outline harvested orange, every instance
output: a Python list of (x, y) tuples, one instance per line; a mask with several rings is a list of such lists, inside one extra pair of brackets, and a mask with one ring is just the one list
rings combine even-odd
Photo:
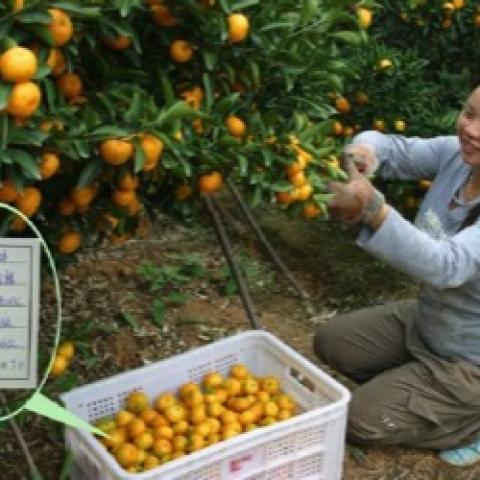
[(14, 85), (9, 98), (7, 109), (8, 113), (16, 117), (25, 118), (29, 117), (39, 108), (42, 96), (41, 91), (38, 85), (30, 80), (26, 82), (21, 82)]
[(249, 22), (248, 18), (244, 15), (240, 13), (234, 13), (229, 16), (227, 20), (228, 24), (228, 35), (230, 42), (235, 43), (243, 41), (248, 35), (249, 29)]
[(134, 146), (130, 141), (121, 139), (108, 139), (103, 141), (100, 145), (100, 154), (104, 161), (109, 164), (117, 166), (123, 164), (129, 160), (133, 154), (134, 150)]
[(242, 380), (246, 379), (249, 375), (250, 374), (246, 365), (242, 364), (243, 363), (239, 363), (237, 364), (233, 364), (230, 368), (230, 372), (233, 377), (237, 379)]
[(192, 58), (193, 54), (193, 49), (192, 45), (188, 42), (184, 40), (176, 40), (171, 43), (169, 51), (171, 57), (175, 62), (180, 63), (186, 63)]
[(77, 97), (82, 94), (83, 86), (81, 79), (77, 74), (71, 73), (65, 73), (57, 78), (56, 84), (58, 88), (68, 99), (72, 99)]
[(221, 374), (217, 372), (209, 372), (204, 376), (202, 381), (203, 385), (207, 388), (212, 388), (221, 386), (224, 380)]
[(26, 82), (32, 79), (35, 75), (37, 71), (38, 65), (36, 54), (31, 50), (25, 47), (20, 46), (16, 46), (9, 49), (0, 56), (0, 70), (3, 80), (10, 82)]
[(48, 10), (52, 18), (52, 22), (48, 25), (48, 29), (53, 38), (54, 42), (56, 46), (60, 46), (64, 45), (69, 42), (73, 35), (73, 25), (69, 15), (65, 11), (58, 9), (54, 8)]
[(152, 434), (148, 432), (143, 432), (143, 433), (134, 437), (133, 442), (137, 448), (144, 451), (150, 449), (150, 448), (153, 444), (154, 440), (154, 438)]
[(159, 395), (155, 401), (155, 408), (160, 411), (162, 412), (166, 410), (169, 406), (173, 405), (178, 402), (177, 401), (174, 394), (169, 392), (167, 392), (160, 395)]
[(198, 179), (197, 183), (197, 187), (200, 192), (204, 194), (211, 194), (219, 190), (223, 184), (223, 178), (222, 174), (218, 171), (214, 170), (212, 172), (201, 175)]
[(172, 453), (173, 449), (171, 442), (167, 439), (162, 437), (155, 439), (153, 444), (152, 447), (152, 452), (156, 455), (160, 457), (164, 456), (164, 455)]
[(116, 413), (115, 420), (118, 426), (121, 427), (126, 427), (130, 422), (132, 420), (136, 417), (135, 416), (132, 412), (125, 410), (121, 410)]
[(144, 392), (136, 391), (127, 395), (125, 402), (127, 410), (132, 412), (138, 414), (145, 410), (149, 407), (149, 400), (147, 395)]
[(40, 172), (42, 179), (45, 180), (53, 176), (58, 170), (60, 166), (60, 160), (57, 154), (45, 152), (41, 157)]
[(119, 447), (115, 452), (115, 456), (119, 464), (124, 467), (130, 467), (138, 462), (138, 448), (134, 445), (130, 443), (125, 443)]
[(171, 424), (175, 424), (185, 419), (187, 414), (186, 409), (181, 405), (176, 403), (167, 407), (164, 411), (164, 416)]
[(146, 431), (146, 425), (144, 421), (142, 419), (135, 417), (126, 425), (126, 429), (128, 434), (130, 438), (133, 438), (138, 436), (142, 434)]
[(70, 254), (75, 252), (80, 246), (82, 242), (82, 236), (77, 232), (71, 231), (64, 234), (59, 239), (57, 247), (60, 252), (64, 254)]
[(41, 203), (42, 199), (42, 195), (39, 189), (35, 187), (26, 187), (18, 196), (15, 202), (18, 209), (28, 217), (33, 216), (37, 211)]

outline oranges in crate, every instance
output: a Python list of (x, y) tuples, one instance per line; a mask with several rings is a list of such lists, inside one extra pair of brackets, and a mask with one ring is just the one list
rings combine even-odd
[(182, 384), (177, 391), (164, 392), (154, 398), (149, 398), (144, 392), (138, 391), (131, 392), (126, 398), (124, 408), (111, 417), (98, 419), (95, 425), (109, 436), (98, 439), (116, 459), (121, 466), (129, 472), (136, 473), (143, 472), (183, 456), (244, 433), (288, 419), (296, 414), (296, 403), (293, 397), (282, 391), (280, 379), (273, 375), (259, 377), (252, 374), (245, 364), (234, 364), (226, 377), (218, 372), (208, 372), (199, 383), (189, 382)]

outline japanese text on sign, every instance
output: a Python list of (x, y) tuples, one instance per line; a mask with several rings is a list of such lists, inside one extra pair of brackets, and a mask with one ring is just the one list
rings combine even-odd
[(24, 239), (0, 238), (0, 389), (12, 388), (23, 389), (37, 387), (38, 319), (39, 305), (39, 294), (40, 244), (38, 239)]

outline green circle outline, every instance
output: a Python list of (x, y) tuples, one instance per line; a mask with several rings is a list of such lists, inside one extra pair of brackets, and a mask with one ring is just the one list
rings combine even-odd
[[(17, 209), (6, 203), (0, 202), (0, 208), (4, 208), (21, 217), (34, 232), (39, 240), (47, 256), (50, 267), (54, 278), (55, 292), (57, 303), (57, 332), (55, 336), (54, 353), (57, 350), (60, 338), (62, 315), (62, 300), (59, 279), (53, 257), (49, 249), (43, 236), (33, 223), (27, 216)], [(41, 390), (44, 386), (49, 376), (53, 363), (55, 355), (53, 352), (50, 361), (43, 378), (40, 383), (30, 397), (16, 410), (4, 416), (0, 416), (0, 422), (2, 422), (10, 419), (24, 410), (27, 403), (34, 395), (39, 394)]]

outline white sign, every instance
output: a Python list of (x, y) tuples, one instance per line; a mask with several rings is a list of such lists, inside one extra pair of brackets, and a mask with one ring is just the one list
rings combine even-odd
[(40, 253), (40, 243), (39, 239), (0, 238), (0, 389), (32, 389), (37, 387), (37, 363), (39, 311)]

